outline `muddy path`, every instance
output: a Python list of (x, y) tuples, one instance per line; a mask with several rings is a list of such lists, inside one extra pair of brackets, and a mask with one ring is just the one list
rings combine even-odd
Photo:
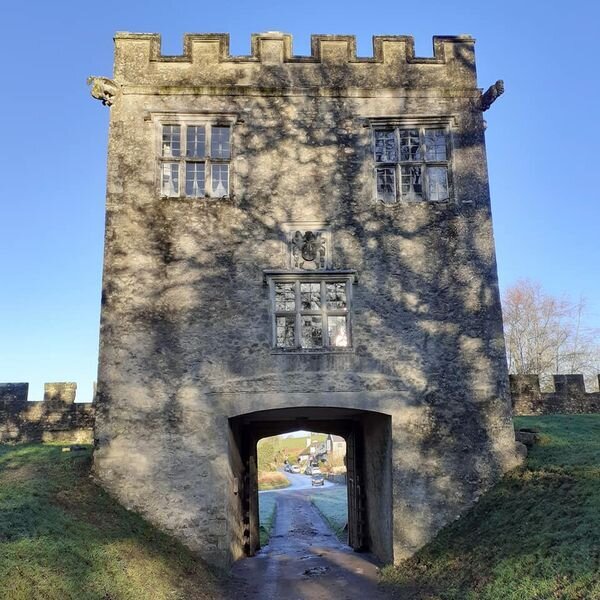
[(339, 541), (310, 501), (311, 489), (288, 488), (277, 492), (276, 514), (274, 526), (269, 543), (257, 556), (239, 561), (233, 567), (232, 598), (259, 600), (377, 600), (391, 597), (378, 586), (378, 569), (372, 558), (367, 554), (357, 553)]

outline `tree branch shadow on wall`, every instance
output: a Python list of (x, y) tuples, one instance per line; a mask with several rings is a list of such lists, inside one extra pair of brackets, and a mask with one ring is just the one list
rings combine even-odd
[[(105, 302), (112, 303), (113, 317), (106, 317), (101, 327), (112, 345), (113, 364), (128, 360), (127, 381), (116, 371), (104, 376), (121, 395), (108, 398), (100, 388), (98, 409), (113, 433), (99, 444), (112, 444), (126, 437), (127, 419), (154, 433), (148, 439), (138, 440), (140, 460), (137, 483), (131, 488), (131, 505), (144, 505), (149, 480), (158, 498), (189, 516), (170, 521), (179, 537), (197, 546), (194, 532), (200, 525), (207, 530), (221, 518), (222, 507), (209, 508), (208, 514), (182, 508), (200, 505), (203, 482), (218, 482), (228, 461), (222, 440), (227, 426), (218, 390), (222, 382), (250, 380), (258, 373), (284, 373), (288, 382), (297, 373), (322, 371), (382, 375), (388, 390), (397, 392), (416, 417), (400, 427), (403, 441), (394, 450), (394, 492), (402, 494), (406, 514), (417, 514), (433, 533), (472, 503), (503, 471), (506, 454), (493, 437), (510, 419), (501, 321), (499, 315), (498, 289), (489, 218), (486, 184), (478, 164), (455, 178), (455, 190), (477, 198), (473, 204), (378, 205), (372, 198), (372, 170), (369, 164), (370, 140), (348, 99), (313, 97), (306, 105), (284, 97), (260, 97), (235, 101), (247, 124), (239, 124), (236, 144), (246, 166), (237, 170), (235, 197), (218, 203), (162, 200), (152, 204), (124, 206), (120, 218), (133, 220), (147, 236), (137, 241), (137, 253), (147, 258), (133, 269), (131, 252), (112, 239), (112, 284), (123, 288), (105, 289)], [(356, 268), (360, 279), (355, 295), (353, 324), (355, 352), (352, 356), (272, 356), (269, 309), (262, 270), (280, 266), (278, 249), (287, 237), (281, 223), (297, 221), (309, 205), (313, 214), (332, 226), (335, 268)], [(270, 89), (288, 76), (283, 67), (265, 68), (260, 86)], [(323, 68), (322, 78), (344, 89), (345, 67)], [(406, 533), (401, 545), (410, 553), (425, 541), (405, 522)], [(482, 140), (472, 116), (472, 128), (458, 140), (463, 151)], [(120, 409), (127, 401), (140, 410), (134, 415)], [(227, 245), (219, 241), (224, 231), (236, 238)], [(131, 325), (122, 337), (119, 314)], [(219, 552), (217, 534), (209, 534), (215, 552)], [(415, 255), (411, 250), (432, 250), (431, 256)], [(195, 463), (202, 475), (189, 473)], [(118, 303), (111, 296), (123, 293)]]

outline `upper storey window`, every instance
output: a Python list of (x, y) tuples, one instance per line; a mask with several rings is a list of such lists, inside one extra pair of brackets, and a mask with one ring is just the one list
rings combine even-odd
[(422, 201), (445, 201), (450, 199), (450, 180), (449, 167), (450, 147), (448, 129), (440, 127), (419, 127), (392, 126), (373, 128), (373, 144), (375, 165), (376, 192), (377, 198), (385, 204), (394, 204), (401, 201), (409, 202)]
[(161, 195), (169, 197), (204, 198), (221, 198), (230, 196), (231, 125), (227, 124), (217, 124), (209, 122), (161, 123), (160, 176)]

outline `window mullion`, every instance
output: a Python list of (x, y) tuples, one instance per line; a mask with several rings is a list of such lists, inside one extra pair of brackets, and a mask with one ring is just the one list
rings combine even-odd
[(301, 348), (301, 327), (302, 323), (301, 312), (300, 285), (300, 281), (296, 279), (295, 284), (295, 316), (296, 320), (295, 335), (295, 344), (296, 348)]
[(212, 128), (210, 124), (206, 124), (205, 129), (205, 188), (204, 193), (206, 197), (210, 197), (212, 188), (211, 148), (212, 142)]
[(321, 307), (322, 335), (323, 348), (327, 348), (331, 345), (329, 343), (327, 316), (326, 288), (326, 282), (321, 280), (320, 285)]
[(186, 164), (187, 142), (187, 126), (183, 124), (180, 124), (180, 155), (178, 169), (179, 173), (178, 184), (178, 197), (186, 197)]
[(424, 202), (428, 201), (428, 186), (426, 149), (425, 134), (425, 127), (421, 127), (419, 130), (419, 138), (421, 159), (420, 163), (421, 173), (421, 184), (422, 188), (421, 195), (421, 200)]
[(272, 323), (272, 333), (273, 347), (276, 348), (278, 347), (277, 332), (277, 311), (275, 289), (276, 285), (275, 281), (271, 280), (269, 282), (269, 292), (272, 310), (273, 314)]
[(396, 154), (395, 177), (395, 188), (396, 186), (395, 195), (396, 201), (398, 202), (402, 200), (401, 187), (402, 183), (401, 174), (401, 141), (400, 130), (399, 126), (394, 128), (395, 133), (396, 145)]
[(352, 286), (349, 281), (345, 281), (346, 303), (345, 313), (346, 317), (346, 336), (348, 348), (352, 346), (351, 332), (350, 327), (350, 306), (352, 306), (352, 297), (351, 299), (352, 291)]

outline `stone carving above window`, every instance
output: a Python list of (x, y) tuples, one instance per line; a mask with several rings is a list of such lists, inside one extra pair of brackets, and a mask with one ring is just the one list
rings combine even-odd
[(327, 247), (326, 232), (309, 230), (307, 231), (296, 230), (294, 233), (290, 243), (291, 253), (292, 268), (310, 270), (325, 269), (327, 265)]
[(325, 223), (312, 221), (282, 223), (282, 228), (285, 233), (285, 267), (295, 270), (313, 271), (330, 269), (332, 265), (331, 254), (331, 233)]

